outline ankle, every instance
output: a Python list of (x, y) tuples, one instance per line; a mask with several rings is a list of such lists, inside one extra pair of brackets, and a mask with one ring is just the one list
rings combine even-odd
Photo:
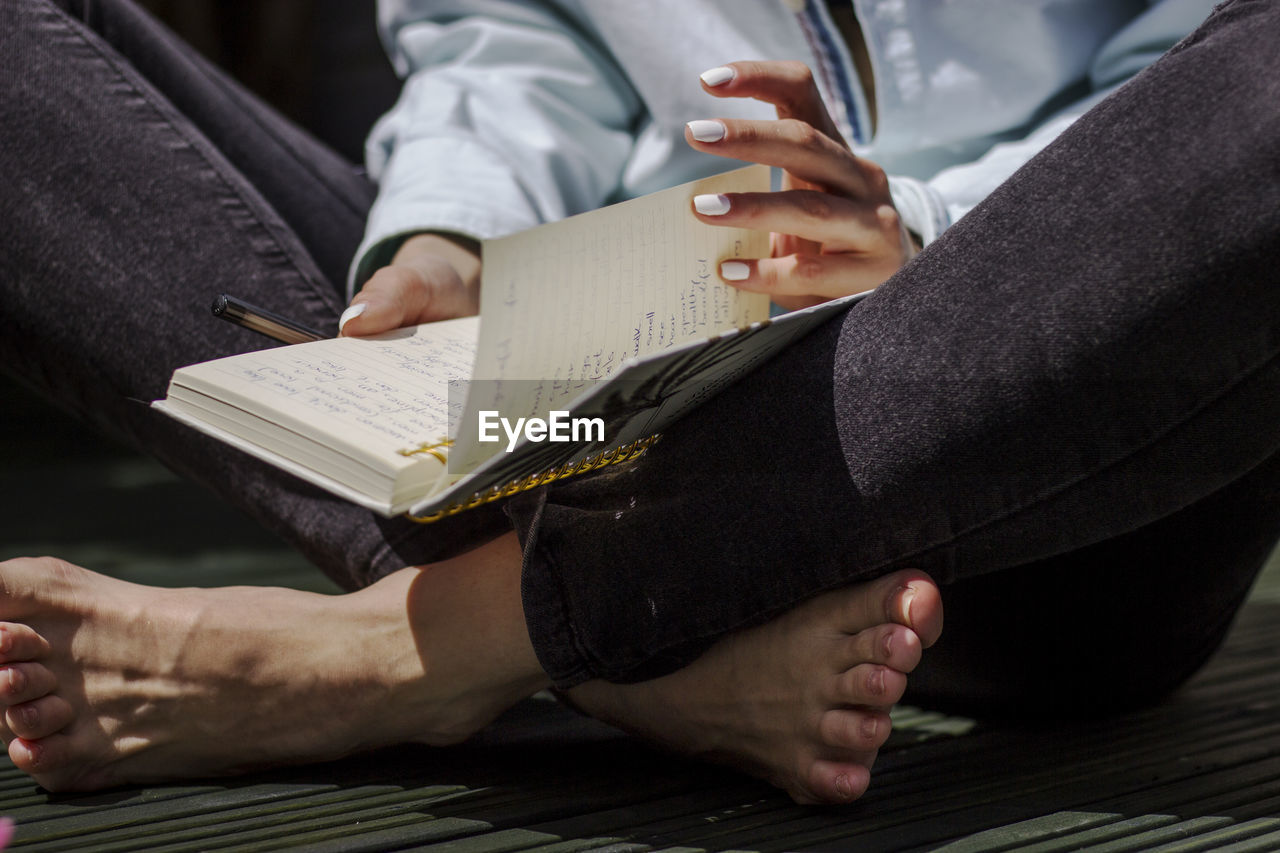
[(350, 633), (351, 655), (368, 661), (368, 668), (379, 673), (377, 688), (383, 698), (368, 709), (378, 718), (371, 727), (393, 737), (444, 746), (465, 740), (504, 709), (550, 685), (533, 652), (519, 605), (517, 562), (514, 599), (508, 566), (483, 558), (469, 561), (464, 558), (430, 566), (405, 568), (356, 593), (335, 598), (336, 620)]

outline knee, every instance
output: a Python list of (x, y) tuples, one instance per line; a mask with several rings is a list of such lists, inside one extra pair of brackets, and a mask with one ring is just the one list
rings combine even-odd
[(1068, 577), (1002, 572), (944, 587), (948, 621), (944, 635), (911, 677), (908, 697), (914, 704), (981, 715), (1085, 716), (1107, 714), (1153, 703), (1166, 697), (1197, 672), (1224, 640), (1249, 586), (1207, 593), (1184, 584), (1160, 585), (1162, 565), (1125, 579), (1103, 564)]

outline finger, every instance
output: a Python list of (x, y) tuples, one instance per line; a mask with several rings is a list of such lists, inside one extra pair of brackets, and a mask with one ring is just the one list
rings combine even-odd
[[(733, 225), (763, 230), (769, 229), (751, 225), (749, 216), (742, 215), (750, 213), (750, 206), (738, 200), (748, 194), (704, 194), (694, 196), (692, 202), (695, 214), (705, 223), (715, 225)], [(822, 250), (822, 243), (781, 232), (775, 231), (770, 234), (770, 256), (805, 253), (818, 255)]]
[(44, 657), (49, 651), (49, 643), (33, 629), (27, 625), (21, 623), (5, 622), (0, 624), (0, 663), (33, 660)]
[(793, 118), (809, 124), (843, 145), (843, 140), (823, 101), (811, 71), (804, 63), (793, 61), (741, 61), (711, 69), (701, 75), (704, 90), (717, 97), (751, 97), (774, 105), (779, 118)]
[(340, 320), (340, 335), (371, 335), (411, 325), (473, 314), (478, 310), (475, 293), (464, 287), (458, 275), (446, 261), (420, 258), (411, 265), (393, 265), (378, 270), (364, 285)]
[(820, 254), (816, 255), (792, 255), (779, 258), (723, 261), (720, 266), (720, 273), (725, 282), (747, 292), (768, 293), (776, 302), (797, 297), (814, 297), (824, 300), (862, 292), (875, 288), (898, 270), (900, 264), (891, 259), (853, 254)]
[(37, 663), (16, 663), (0, 667), (0, 704), (8, 706), (30, 701), (51, 693), (57, 686), (56, 676), (46, 667)]
[(425, 308), (426, 286), (417, 273), (406, 268), (384, 267), (373, 274), (340, 317), (338, 334), (347, 336), (376, 334), (406, 326), (409, 314)]
[(703, 222), (738, 226), (750, 229), (791, 235), (822, 246), (829, 251), (897, 254), (905, 261), (908, 248), (904, 245), (901, 219), (893, 205), (868, 203), (809, 189), (764, 193), (742, 193), (694, 196), (693, 202), (695, 213)]
[(60, 731), (69, 725), (74, 720), (74, 712), (70, 704), (55, 693), (38, 699), (8, 708), (5, 712), (4, 719), (7, 726), (18, 737), (29, 740), (33, 740), (46, 737)]
[(783, 168), (792, 176), (814, 186), (853, 197), (879, 201), (889, 201), (888, 181), (883, 171), (872, 162), (857, 157), (842, 143), (811, 124), (797, 119), (757, 120), (724, 118), (695, 120), (686, 124), (686, 141), (695, 149), (726, 157)]

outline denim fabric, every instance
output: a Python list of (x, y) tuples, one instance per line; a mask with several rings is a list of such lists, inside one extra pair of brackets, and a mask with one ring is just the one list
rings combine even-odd
[[(1186, 632), (1196, 650), (1212, 642), (1280, 531), (1275, 464), (1259, 482), (1237, 483), (1280, 449), (1280, 295), (1275, 269), (1280, 248), (1280, 60), (1280, 6), (1240, 1), (1219, 10), (1203, 28), (1083, 119), (881, 289), (835, 322), (682, 421), (634, 469), (583, 483), (567, 483), (514, 507), (527, 544), (524, 585), (530, 630), (544, 666), (562, 687), (590, 678), (643, 680), (685, 664), (723, 633), (767, 619), (814, 593), (909, 566), (924, 568), (944, 584), (1008, 578), (1022, 600), (1051, 608), (1044, 622), (1107, 634), (1131, 619), (1150, 634)], [(1095, 596), (1109, 596), (1109, 573), (1125, 573), (1123, 585), (1184, 605), (1058, 611), (1054, 589), (1074, 577)], [(1099, 681), (1154, 695), (1187, 671), (1187, 656), (1147, 661), (1140, 673), (1090, 653)], [(1013, 635), (1026, 669), (1082, 643), (1066, 631), (1031, 642)], [(1158, 546), (1177, 513), (1176, 531), (1194, 530), (1202, 541), (1250, 543), (1216, 553)], [(1189, 510), (1225, 490), (1219, 500), (1243, 506), (1235, 515)], [(971, 623), (1002, 615), (968, 595)], [(942, 641), (964, 657), (963, 629)], [(996, 698), (1016, 698), (1021, 692), (1014, 676)], [(1200, 607), (1204, 621), (1185, 621)]]
[(223, 291), (322, 329), (334, 329), (343, 304), (339, 291), (373, 191), (351, 166), (238, 88), (126, 0), (20, 0), (0, 4), (0, 232), (0, 356), (4, 369), (59, 404), (211, 488), (296, 546), (344, 587), (355, 588), (395, 569), (440, 558), (509, 526), (495, 510), (425, 528), (402, 519), (386, 520), (348, 504), (152, 412), (143, 403), (163, 396), (172, 371), (181, 365), (270, 345), (270, 340), (211, 317), (210, 304)]
[[(176, 38), (133, 3), (110, 0), (57, 0), (56, 4), (101, 36), (116, 64), (127, 63), (222, 156), (242, 180), (256, 190), (302, 244), (328, 281), (342, 282), (374, 196), (374, 186), (340, 156), (291, 124)], [(128, 123), (117, 126), (120, 132), (130, 132)]]

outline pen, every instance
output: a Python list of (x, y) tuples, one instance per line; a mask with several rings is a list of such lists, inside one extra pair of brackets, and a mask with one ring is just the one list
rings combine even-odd
[(214, 315), (223, 319), (282, 342), (291, 344), (324, 339), (328, 336), (273, 312), (247, 303), (235, 297), (222, 293), (213, 301), (212, 310)]

